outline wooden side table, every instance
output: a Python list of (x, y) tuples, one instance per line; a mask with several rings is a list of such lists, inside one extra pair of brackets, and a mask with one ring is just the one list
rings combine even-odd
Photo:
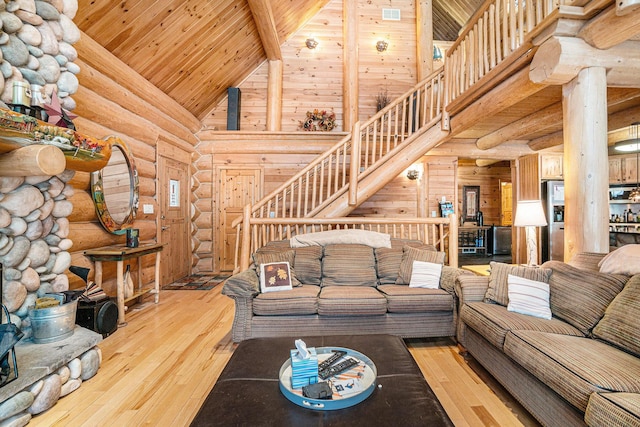
[(488, 264), (483, 264), (479, 265), (464, 265), (459, 268), (470, 271), (480, 276), (489, 276), (490, 274), (490, 265)]
[(105, 261), (117, 262), (117, 296), (118, 318), (119, 327), (127, 324), (125, 320), (124, 276), (124, 261), (129, 259), (136, 258), (149, 254), (156, 253), (156, 258), (154, 276), (154, 288), (142, 289), (142, 281), (140, 267), (138, 269), (138, 292), (125, 300), (128, 301), (137, 298), (147, 293), (151, 293), (155, 294), (155, 303), (159, 303), (160, 259), (160, 252), (163, 248), (162, 243), (141, 245), (135, 248), (132, 248), (121, 245), (116, 245), (97, 248), (85, 251), (83, 254), (95, 263), (95, 281), (98, 286), (102, 287), (102, 262)]

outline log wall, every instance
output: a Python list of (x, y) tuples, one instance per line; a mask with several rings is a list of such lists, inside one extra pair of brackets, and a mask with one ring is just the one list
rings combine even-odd
[[(139, 176), (140, 201), (138, 214), (133, 227), (140, 228), (140, 242), (157, 240), (156, 222), (159, 209), (156, 190), (156, 146), (158, 138), (162, 137), (182, 149), (192, 151), (197, 140), (193, 133), (199, 128), (199, 121), (189, 113), (95, 42), (84, 33), (76, 46), (82, 71), (79, 75), (80, 88), (74, 97), (78, 106), (73, 112), (79, 116), (73, 121), (79, 132), (99, 138), (111, 135), (118, 135), (132, 151)], [(125, 235), (114, 235), (105, 231), (99, 222), (94, 209), (90, 191), (90, 173), (77, 172), (71, 183), (76, 191), (71, 200), (74, 207), (69, 219), (70, 223), (69, 238), (74, 242), (71, 251), (73, 265), (93, 267), (83, 254), (85, 250), (117, 243), (124, 243)], [(104, 263), (105, 290), (108, 294), (115, 295), (115, 263)], [(141, 258), (143, 283), (152, 282), (154, 255)], [(73, 275), (69, 275), (71, 288), (83, 287), (82, 282)], [(143, 214), (142, 207), (145, 203), (154, 206), (154, 214)], [(135, 275), (139, 267), (133, 261), (131, 266)]]

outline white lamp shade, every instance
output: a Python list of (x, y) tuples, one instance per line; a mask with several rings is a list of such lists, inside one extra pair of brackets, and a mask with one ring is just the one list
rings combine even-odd
[(517, 208), (514, 222), (514, 226), (520, 227), (531, 226), (546, 226), (547, 223), (542, 204), (540, 200), (522, 200), (517, 202)]

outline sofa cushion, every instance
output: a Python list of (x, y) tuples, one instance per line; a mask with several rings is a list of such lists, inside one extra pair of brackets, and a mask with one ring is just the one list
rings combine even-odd
[(404, 246), (409, 246), (417, 249), (435, 251), (437, 249), (432, 245), (426, 244), (418, 240), (411, 240), (391, 238), (391, 248), (376, 248), (374, 252), (376, 259), (376, 267), (379, 284), (395, 284), (398, 278), (400, 268), (400, 264), (402, 260)]
[(378, 290), (383, 293), (387, 300), (387, 308), (388, 312), (397, 313), (411, 313), (441, 311), (453, 311), (454, 300), (453, 295), (441, 289), (412, 288), (405, 285), (396, 285), (389, 284), (378, 286)]
[(506, 334), (512, 330), (531, 330), (570, 335), (582, 336), (579, 330), (568, 324), (558, 319), (553, 318), (550, 320), (538, 318), (508, 311), (506, 307), (500, 305), (481, 302), (474, 302), (463, 305), (460, 314), (460, 319), (467, 325), (479, 333), (492, 344), (497, 348), (502, 349)]
[(515, 265), (511, 265), (503, 263), (494, 262), (490, 262), (490, 267), (489, 286), (484, 297), (486, 301), (496, 303), (505, 306), (508, 304), (508, 275), (510, 274), (532, 280), (548, 283), (551, 270), (546, 268)]
[(317, 285), (321, 285), (322, 275), (322, 269), (321, 260), (323, 256), (323, 247), (318, 246), (295, 248), (295, 259), (294, 263), (295, 273), (296, 276), (302, 284)]
[(376, 268), (379, 284), (395, 284), (398, 277), (403, 252), (401, 248), (377, 248), (374, 252), (376, 260)]
[(607, 308), (604, 317), (601, 319), (593, 330), (593, 336), (606, 341), (623, 349), (640, 358), (640, 275), (634, 275), (627, 283), (624, 288), (615, 298)]
[(583, 270), (594, 271), (599, 271), (598, 264), (606, 254), (604, 253), (581, 252), (574, 255), (571, 260), (566, 263), (572, 266)]
[(329, 245), (324, 248), (324, 255), (322, 263), (323, 276), (322, 279), (322, 286), (333, 286), (337, 285), (358, 286), (377, 286), (377, 280), (374, 252), (372, 248), (364, 245), (348, 244), (341, 245)]
[(628, 279), (628, 276), (603, 274), (598, 272), (582, 270), (559, 261), (547, 261), (542, 266), (552, 269), (552, 274), (549, 280), (550, 290), (550, 303), (553, 316), (564, 320), (582, 331), (583, 335), (588, 335), (596, 324), (603, 316), (606, 308), (623, 288)]
[(303, 285), (290, 290), (275, 292), (263, 293), (256, 296), (253, 301), (253, 313), (257, 315), (296, 315), (317, 314), (317, 298), (320, 288), (313, 285)]
[(320, 285), (322, 276), (321, 269), (321, 261), (323, 253), (323, 246), (316, 246), (304, 247), (292, 249), (288, 240), (270, 241), (256, 252), (259, 253), (272, 253), (294, 251), (294, 260), (292, 265), (294, 269), (296, 278), (303, 284), (309, 284)]
[[(279, 262), (288, 262), (291, 267), (294, 263), (295, 253), (292, 249), (288, 251), (279, 251), (275, 252), (267, 251), (259, 251), (252, 254), (258, 277), (260, 277), (260, 265)], [(294, 268), (290, 268), (290, 271), (292, 286), (300, 286), (301, 284), (297, 278)]]
[(444, 264), (445, 253), (431, 250), (420, 249), (405, 245), (403, 248), (403, 253), (400, 265), (400, 268), (396, 284), (404, 284), (408, 285), (410, 283), (413, 267), (413, 262), (418, 261)]
[(333, 316), (355, 316), (384, 315), (387, 311), (387, 300), (376, 288), (364, 286), (328, 286), (321, 289), (320, 295), (318, 301), (318, 312), (320, 315)]
[(584, 419), (588, 426), (593, 427), (628, 427), (632, 426), (636, 427), (640, 426), (640, 394), (636, 393), (592, 393), (589, 399)]
[(609, 253), (598, 263), (599, 271), (603, 273), (631, 275), (640, 274), (640, 244), (627, 244)]
[(504, 353), (515, 361), (569, 402), (583, 412), (586, 410), (590, 395), (595, 392), (617, 391), (622, 392), (640, 392), (640, 359), (600, 341), (588, 338), (534, 331), (512, 331), (505, 336)]

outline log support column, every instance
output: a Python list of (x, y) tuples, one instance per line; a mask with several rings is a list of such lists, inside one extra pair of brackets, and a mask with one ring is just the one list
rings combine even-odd
[(565, 187), (565, 211), (564, 260), (568, 262), (577, 252), (600, 252), (607, 253), (609, 249), (608, 214), (608, 163), (607, 140), (607, 90), (606, 69), (599, 67), (592, 67), (581, 70), (575, 78), (563, 86), (564, 167)]
[(281, 131), (282, 113), (282, 101), (283, 79), (283, 60), (269, 60), (268, 65), (267, 115), (266, 124), (267, 131)]

